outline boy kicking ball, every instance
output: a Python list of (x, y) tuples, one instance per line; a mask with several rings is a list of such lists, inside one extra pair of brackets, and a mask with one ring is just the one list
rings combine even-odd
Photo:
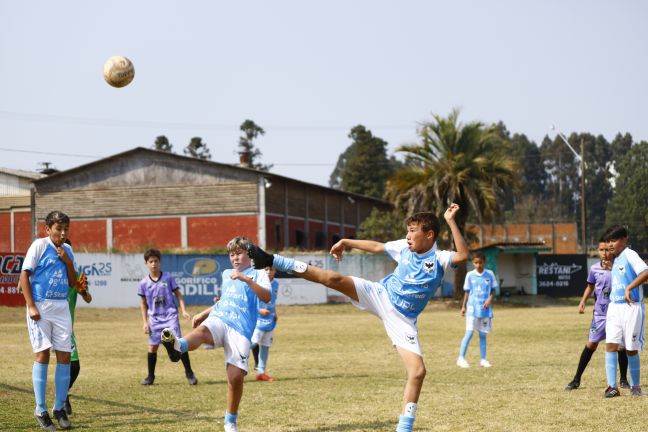
[(319, 268), (278, 254), (272, 255), (253, 245), (249, 247), (249, 255), (254, 261), (255, 268), (273, 267), (280, 271), (293, 273), (297, 276), (326, 286), (347, 295), (357, 307), (368, 311), (381, 319), (385, 328), (404, 364), (407, 374), (403, 400), (403, 410), (398, 423), (397, 432), (412, 431), (419, 397), (426, 371), (418, 338), (417, 317), (424, 309), (435, 290), (440, 286), (445, 272), (450, 266), (465, 261), (468, 256), (468, 248), (454, 218), (460, 207), (453, 203), (445, 212), (444, 217), (451, 230), (457, 251), (441, 251), (436, 248), (436, 240), (440, 229), (437, 217), (431, 213), (418, 213), (405, 220), (407, 231), (405, 239), (384, 243), (366, 240), (342, 239), (331, 248), (331, 254), (340, 262), (345, 248), (353, 248), (377, 254), (386, 253), (399, 263), (394, 272), (377, 283)]
[(244, 377), (248, 372), (248, 362), (251, 344), (250, 339), (256, 326), (259, 301), (266, 303), (271, 301), (271, 284), (265, 271), (252, 268), (251, 261), (246, 252), (252, 243), (245, 237), (236, 237), (228, 243), (227, 248), (233, 269), (228, 269), (223, 272), (223, 280), (220, 299), (215, 305), (196, 315), (192, 321), (193, 330), (183, 338), (177, 338), (172, 328), (167, 328), (162, 331), (162, 342), (168, 352), (171, 361), (177, 362), (184, 353), (197, 349), (203, 344), (224, 348), (224, 353), (228, 386), (227, 391), (227, 405), (224, 422), (224, 431), (229, 432), (237, 432), (238, 407), (242, 397)]

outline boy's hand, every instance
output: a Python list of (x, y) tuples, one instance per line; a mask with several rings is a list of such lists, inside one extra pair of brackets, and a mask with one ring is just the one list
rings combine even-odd
[(61, 259), (67, 264), (70, 264), (71, 262), (70, 258), (65, 249), (61, 246), (58, 246), (56, 250), (57, 256)]
[(490, 298), (488, 299), (484, 302), (483, 308), (486, 309), (490, 307), (492, 302)]
[(628, 304), (634, 303), (630, 295), (631, 290), (626, 289), (625, 292), (625, 299)]
[(343, 240), (343, 238), (333, 245), (330, 251), (330, 254), (333, 255), (337, 262), (341, 262), (345, 248)]
[(579, 315), (580, 314), (584, 314), (585, 310), (585, 304), (584, 302), (580, 302), (578, 308)]
[(251, 279), (241, 273), (237, 270), (233, 270), (230, 276), (231, 279), (235, 280), (239, 280), (243, 282), (246, 282)]
[(206, 319), (207, 315), (203, 313), (199, 313), (201, 314), (194, 315), (192, 319), (192, 328), (196, 328)]
[(452, 220), (454, 220), (456, 214), (459, 210), (460, 208), (458, 204), (454, 203), (453, 202), (445, 212), (444, 215), (444, 219), (448, 222)]
[(88, 282), (87, 277), (85, 273), (81, 273), (77, 281), (76, 287), (78, 292), (82, 295), (83, 295), (87, 292), (88, 286)]
[(258, 310), (258, 313), (263, 316), (266, 316), (270, 315), (270, 311), (268, 309), (262, 308)]
[(41, 319), (40, 313), (36, 305), (33, 305), (28, 307), (29, 315), (32, 320), (37, 321)]
[(143, 330), (145, 334), (150, 334), (150, 330), (148, 324), (144, 324), (143, 326)]
[(461, 311), (461, 315), (464, 316), (465, 316), (466, 311), (466, 307), (464, 306), (462, 306)]
[(182, 314), (183, 318), (187, 319), (191, 319), (189, 318), (191, 317), (189, 313), (185, 310), (186, 311), (182, 311)]

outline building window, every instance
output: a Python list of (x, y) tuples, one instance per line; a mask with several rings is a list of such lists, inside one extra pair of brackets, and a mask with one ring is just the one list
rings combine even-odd
[(306, 237), (304, 232), (300, 230), (296, 230), (295, 233), (296, 242), (296, 246), (301, 248), (305, 247)]
[(318, 230), (315, 235), (315, 248), (317, 249), (321, 249), (326, 248), (326, 236), (324, 232), (319, 232)]
[(281, 230), (281, 222), (279, 222), (277, 221), (275, 225), (275, 242), (278, 243), (282, 243)]

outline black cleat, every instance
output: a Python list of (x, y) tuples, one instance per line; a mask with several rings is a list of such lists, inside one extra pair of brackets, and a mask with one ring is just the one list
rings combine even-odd
[(572, 380), (564, 389), (569, 391), (572, 390), (578, 389), (580, 385), (580, 381), (574, 380)]
[(68, 416), (72, 414), (72, 408), (69, 400), (69, 396), (68, 396), (64, 404), (64, 407), (65, 411)]
[(274, 255), (269, 254), (259, 247), (253, 244), (249, 244), (247, 252), (249, 257), (253, 261), (253, 265), (255, 269), (263, 269), (267, 267), (272, 267), (274, 260)]
[(614, 387), (608, 386), (606, 390), (605, 389), (604, 397), (607, 398), (611, 398), (621, 396), (621, 394), (618, 388)]
[(161, 340), (163, 344), (167, 350), (169, 358), (173, 362), (178, 362), (181, 358), (182, 353), (180, 349), (180, 345), (172, 329), (168, 328), (164, 328), (161, 333)]
[(618, 387), (626, 389), (630, 389), (631, 387), (628, 381), (626, 380), (621, 380), (620, 382), (620, 386)]
[(34, 416), (37, 421), (39, 425), (43, 430), (50, 431), (56, 431), (56, 428), (51, 419), (48, 412), (44, 411), (39, 415), (34, 414)]
[(189, 384), (190, 385), (197, 385), (198, 381), (193, 372), (188, 372), (187, 374), (186, 372), (186, 377)]
[(53, 410), (52, 412), (53, 416), (57, 421), (61, 429), (69, 429), (73, 428), (68, 418), (64, 408), (63, 409), (57, 410)]
[(154, 384), (155, 376), (147, 376), (141, 383), (142, 385), (149, 386)]

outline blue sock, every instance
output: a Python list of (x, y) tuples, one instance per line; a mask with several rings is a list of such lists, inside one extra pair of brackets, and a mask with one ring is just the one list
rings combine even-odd
[(188, 342), (183, 338), (179, 338), (178, 341), (180, 346), (180, 350), (183, 354), (184, 353), (188, 351)]
[(640, 386), (640, 359), (638, 353), (632, 356), (628, 354), (628, 364), (629, 378), (629, 382), (631, 386)]
[(400, 415), (399, 418), (399, 422), (396, 429), (396, 432), (409, 432), (413, 431), (413, 426), (415, 418), (415, 417), (408, 416), (404, 415)]
[[(606, 374), (608, 386), (613, 387), (617, 387), (616, 383), (616, 379), (618, 356), (617, 352), (605, 352), (605, 358)], [(630, 358), (630, 356), (627, 357)]]
[(465, 355), (467, 351), (468, 346), (470, 342), (474, 332), (471, 330), (467, 330), (462, 340), (460, 348), (460, 357), (465, 358)]
[(482, 332), (479, 332), (479, 336), (480, 352), (481, 359), (486, 359), (487, 351), (487, 334)]
[(259, 363), (257, 367), (257, 370), (261, 373), (265, 373), (266, 364), (268, 359), (269, 353), (269, 347), (261, 345), (259, 347)]
[(232, 423), (236, 423), (237, 421), (237, 419), (238, 413), (234, 414), (229, 413), (226, 409), (224, 421), (224, 424)]
[(47, 410), (46, 403), (46, 396), (47, 376), (48, 364), (44, 364), (36, 362), (33, 363), (32, 375), (33, 385), (36, 403), (36, 411), (38, 415)]
[(55, 398), (54, 409), (59, 410), (63, 409), (68, 394), (70, 378), (70, 363), (66, 364), (57, 364), (55, 372)]
[(285, 257), (274, 253), (273, 267), (278, 270), (287, 273), (293, 272), (294, 262), (295, 260), (292, 258)]

